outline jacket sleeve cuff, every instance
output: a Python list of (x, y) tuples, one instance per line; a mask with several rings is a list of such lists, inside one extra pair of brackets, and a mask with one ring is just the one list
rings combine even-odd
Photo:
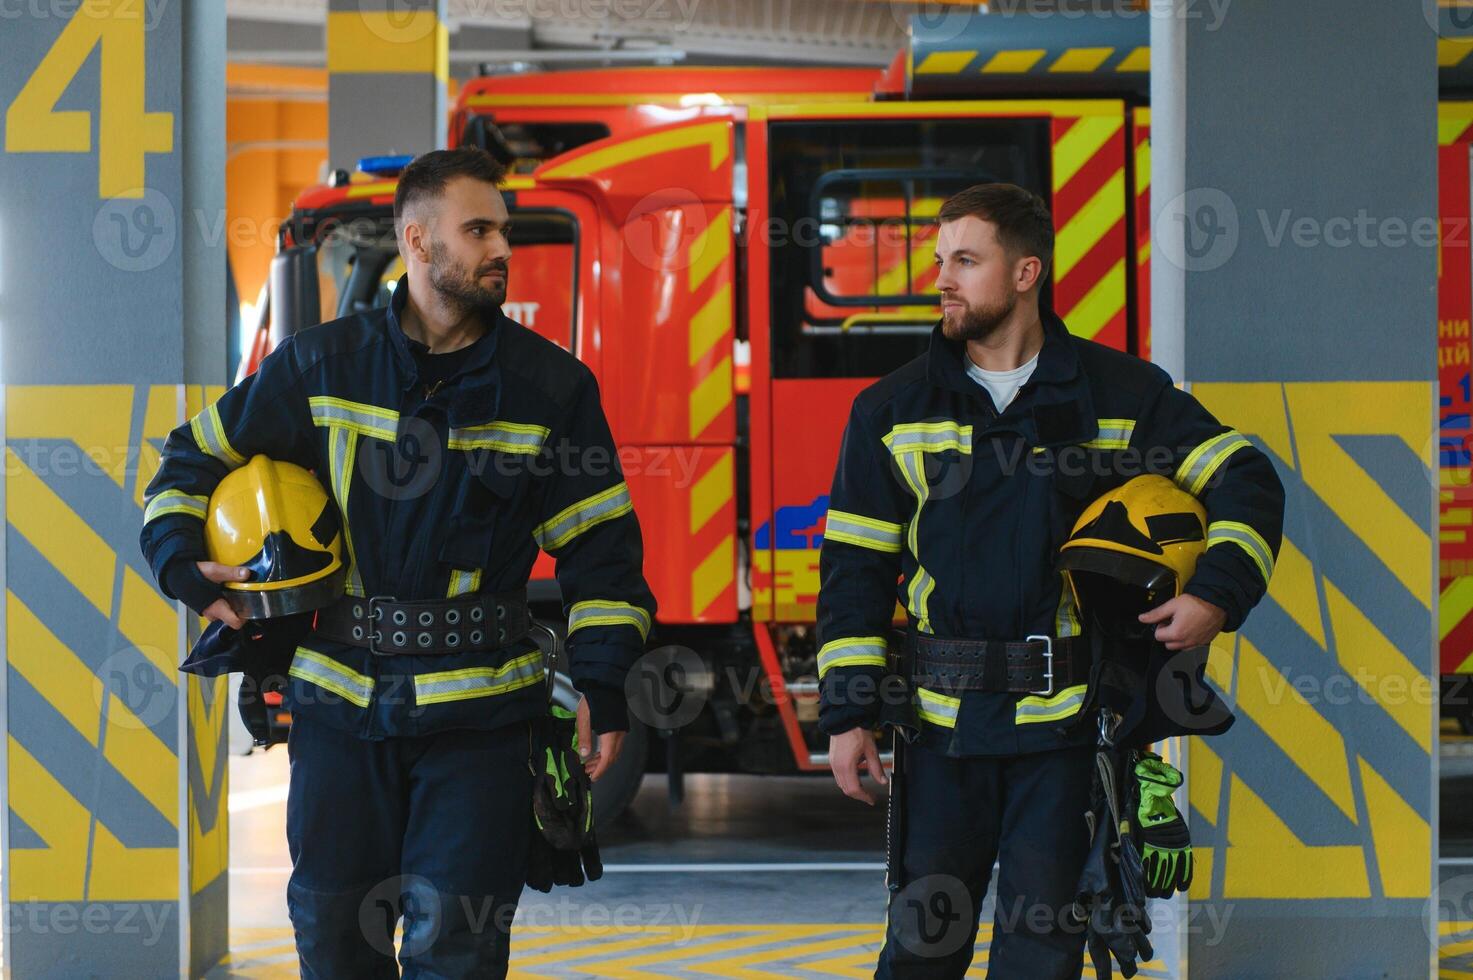
[(1194, 596), (1223, 610), (1226, 616), (1222, 632), (1227, 633), (1236, 632), (1241, 626), (1246, 616), (1230, 593), (1207, 582), (1200, 582), (1192, 579), (1182, 593)]
[(828, 673), (822, 681), (819, 728), (822, 733), (832, 736), (862, 725), (871, 728), (877, 727), (879, 722), (881, 672), (840, 667)]
[(592, 728), (596, 734), (629, 730), (629, 720), (626, 701), (622, 690), (595, 684), (589, 684), (579, 689), (588, 703)]
[(195, 559), (185, 556), (178, 556), (166, 565), (160, 583), (162, 590), (170, 597), (182, 602), (197, 614), (201, 614), (224, 594), (219, 584), (209, 580), (199, 570)]

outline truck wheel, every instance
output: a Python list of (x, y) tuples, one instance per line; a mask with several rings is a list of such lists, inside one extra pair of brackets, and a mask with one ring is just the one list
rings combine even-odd
[(618, 758), (593, 787), (593, 804), (595, 828), (608, 828), (629, 806), (640, 789), (647, 762), (648, 729), (640, 720), (630, 716), (630, 729), (624, 737)]

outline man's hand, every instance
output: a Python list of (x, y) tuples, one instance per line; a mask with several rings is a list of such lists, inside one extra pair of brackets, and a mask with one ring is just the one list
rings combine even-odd
[(626, 733), (622, 731), (606, 732), (597, 736), (597, 748), (590, 753), (589, 749), (594, 743), (589, 706), (586, 697), (580, 697), (576, 712), (576, 721), (580, 754), (586, 771), (591, 781), (596, 782), (612, 765), (618, 756)]
[(830, 737), (829, 760), (836, 782), (845, 795), (873, 806), (877, 799), (862, 786), (860, 777), (865, 771), (881, 785), (888, 785), (888, 778), (881, 763), (874, 734), (862, 725)]
[(1142, 623), (1157, 624), (1154, 634), (1156, 640), (1163, 643), (1168, 650), (1175, 651), (1209, 645), (1225, 624), (1227, 614), (1221, 608), (1195, 596), (1184, 594), (1138, 616)]
[[(251, 572), (243, 567), (226, 565), (208, 561), (200, 561), (195, 563), (201, 574), (211, 582), (222, 583), (233, 581), (244, 581), (250, 578)], [(209, 620), (223, 622), (227, 627), (238, 630), (244, 628), (245, 622), (236, 613), (225, 598), (217, 600), (204, 610), (202, 615)]]

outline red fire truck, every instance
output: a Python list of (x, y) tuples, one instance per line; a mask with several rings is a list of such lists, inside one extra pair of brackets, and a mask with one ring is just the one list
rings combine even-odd
[[(620, 769), (602, 785), (601, 817), (624, 807), (645, 771), (667, 771), (676, 799), (684, 771), (796, 772), (826, 769), (826, 742), (817, 731), (814, 611), (828, 491), (847, 410), (859, 389), (922, 351), (937, 316), (932, 256), (939, 203), (958, 189), (989, 180), (1032, 188), (1050, 204), (1057, 227), (1056, 257), (1044, 299), (1081, 335), (1149, 357), (1149, 65), (1145, 20), (1094, 27), (1095, 39), (1042, 30), (1036, 17), (1012, 27), (930, 36), (920, 26), (887, 71), (645, 68), (484, 77), (466, 84), (451, 115), (452, 142), (481, 145), (514, 166), (505, 192), (516, 219), (508, 313), (582, 358), (597, 374), (646, 542), (646, 573), (661, 605), (653, 645), (688, 647), (700, 661), (685, 681), (705, 705), (693, 723), (654, 734), (636, 722)], [(330, 184), (303, 192), (283, 230), (253, 364), (277, 337), (386, 299), (399, 270), (391, 220), (392, 176), (338, 173)], [(1443, 275), (1444, 480), (1468, 473), (1467, 450), (1446, 440), (1468, 428), (1468, 149), (1473, 103), (1444, 103), (1443, 210), (1464, 221), (1458, 275)], [(551, 563), (544, 554), (535, 567), (531, 593), (541, 615), (554, 623), (562, 615)], [(1455, 667), (1473, 650), (1473, 621), (1449, 631), (1459, 644)], [(1457, 495), (1445, 489), (1445, 527)]]

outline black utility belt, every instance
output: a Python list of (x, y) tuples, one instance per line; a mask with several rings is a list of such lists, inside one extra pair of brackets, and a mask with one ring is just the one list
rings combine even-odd
[(1065, 688), (1087, 682), (1090, 664), (1088, 646), (1083, 637), (1054, 637), (1033, 635), (1022, 641), (946, 639), (913, 632), (908, 634), (912, 665), (911, 674), (915, 684), (944, 693), (959, 691), (985, 691), (1049, 696)]
[(346, 596), (317, 612), (314, 631), (322, 638), (364, 648), (376, 655), (415, 655), (434, 656), (500, 649), (526, 636), (532, 623), (524, 590), (499, 594), (478, 594), (439, 600), (400, 600), (385, 596), (363, 597)]

